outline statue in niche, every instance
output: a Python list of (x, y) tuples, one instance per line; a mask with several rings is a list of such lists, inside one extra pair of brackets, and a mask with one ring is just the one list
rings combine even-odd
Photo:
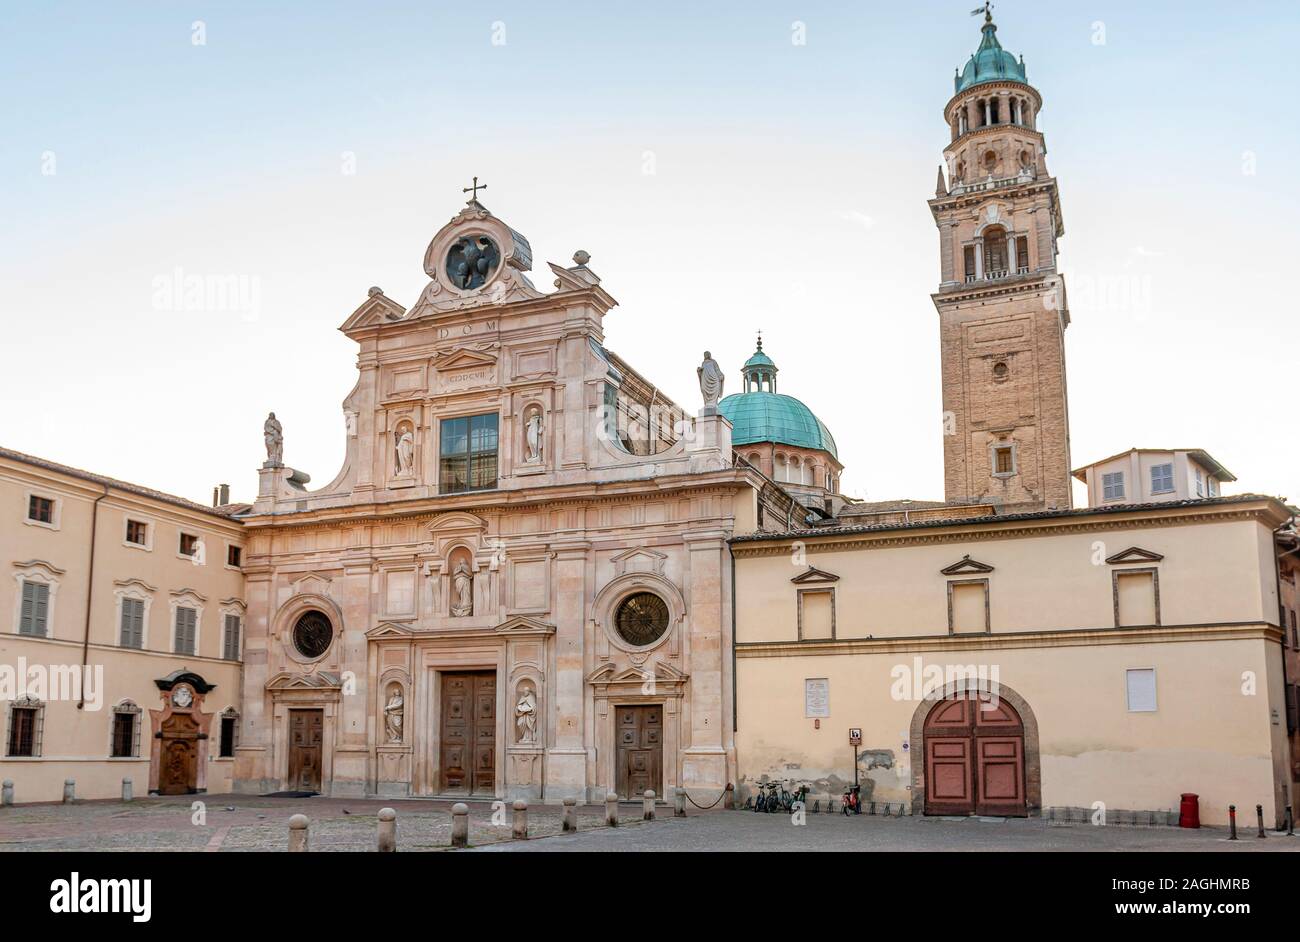
[(408, 476), (413, 474), (414, 442), (413, 432), (409, 426), (403, 425), (400, 429), (396, 445), (397, 475), (402, 476)]
[(528, 416), (526, 423), (526, 463), (533, 464), (541, 461), (543, 422), (540, 410), (532, 410)]
[(403, 727), (404, 702), (401, 685), (394, 684), (392, 688), (391, 695), (384, 709), (384, 717), (387, 739), (390, 744), (401, 744), (403, 740)]
[(452, 596), (451, 615), (455, 617), (465, 617), (473, 614), (473, 576), (466, 562), (462, 559), (457, 564), (452, 575)]
[(532, 744), (536, 742), (537, 709), (537, 701), (535, 691), (531, 684), (524, 683), (520, 689), (520, 696), (516, 706), (516, 722), (518, 733), (518, 742), (522, 744)]
[(717, 406), (722, 397), (725, 377), (719, 365), (711, 356), (711, 352), (705, 351), (703, 364), (697, 369), (697, 374), (706, 412), (710, 410), (716, 411)]
[(264, 440), (267, 453), (267, 460), (264, 467), (281, 467), (283, 463), (283, 431), (281, 423), (276, 419), (275, 412), (270, 412), (264, 424)]

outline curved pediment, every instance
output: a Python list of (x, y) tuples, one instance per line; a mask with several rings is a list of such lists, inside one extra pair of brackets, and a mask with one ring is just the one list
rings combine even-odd
[(486, 521), (474, 514), (460, 511), (452, 511), (440, 515), (428, 524), (429, 533), (444, 533), (472, 531), (483, 532), (487, 527)]

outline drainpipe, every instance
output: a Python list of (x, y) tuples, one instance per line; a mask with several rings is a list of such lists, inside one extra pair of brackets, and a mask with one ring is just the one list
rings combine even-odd
[(86, 697), (84, 682), (88, 667), (88, 654), (92, 617), (92, 609), (98, 509), (99, 503), (109, 495), (109, 488), (105, 485), (103, 494), (96, 498), (92, 505), (92, 524), (90, 538), (88, 570), (88, 581), (86, 593), (86, 607), (83, 640), (81, 696), (78, 705), (78, 710), (84, 710)]

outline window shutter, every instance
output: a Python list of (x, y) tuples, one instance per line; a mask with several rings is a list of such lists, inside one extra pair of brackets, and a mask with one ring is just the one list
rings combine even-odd
[(136, 599), (124, 598), (122, 608), (121, 638), (120, 643), (122, 647), (141, 648), (143, 643), (143, 631), (144, 601)]
[(177, 610), (176, 621), (176, 636), (175, 649), (176, 653), (195, 654), (196, 618), (196, 610), (180, 606)]
[(29, 635), (34, 633), (35, 602), (35, 595), (36, 583), (24, 581), (22, 585), (22, 593), (21, 610), (19, 626), (19, 633)]
[(239, 656), (239, 640), (241, 625), (239, 616), (228, 613), (225, 617), (224, 659), (237, 660)]

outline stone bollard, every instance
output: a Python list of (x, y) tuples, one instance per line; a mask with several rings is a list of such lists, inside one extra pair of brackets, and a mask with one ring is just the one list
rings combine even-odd
[(575, 798), (563, 798), (563, 815), (562, 830), (565, 832), (574, 832), (578, 831), (576, 805), (577, 803)]
[(469, 810), (466, 804), (457, 802), (452, 808), (452, 821), (451, 846), (461, 848), (467, 847), (469, 842)]
[(723, 803), (723, 810), (735, 810), (735, 787), (733, 783), (727, 783)]
[(675, 796), (674, 817), (686, 817), (686, 807), (687, 793), (685, 788), (679, 787), (675, 790)]
[(62, 799), (63, 803), (72, 803), (76, 801), (75, 792), (75, 780), (70, 778), (65, 780)]
[(0, 786), (0, 806), (12, 806), (14, 803), (14, 784), (12, 780), (5, 779)]
[(528, 840), (528, 829), (527, 814), (528, 806), (526, 800), (518, 799), (513, 802), (512, 837), (519, 840)]
[(295, 814), (289, 819), (288, 852), (309, 852), (309, 820), (307, 816), (302, 814)]
[(122, 778), (121, 800), (124, 802), (129, 802), (133, 800), (133, 781), (129, 778)]
[(645, 790), (643, 798), (643, 820), (647, 821), (651, 821), (655, 820), (655, 792), (652, 790)]
[(396, 852), (396, 812), (391, 808), (383, 808), (378, 813), (377, 852)]
[(605, 801), (606, 811), (606, 820), (607, 826), (613, 827), (617, 827), (619, 823), (618, 814), (618, 797), (616, 793), (611, 792), (607, 794)]

